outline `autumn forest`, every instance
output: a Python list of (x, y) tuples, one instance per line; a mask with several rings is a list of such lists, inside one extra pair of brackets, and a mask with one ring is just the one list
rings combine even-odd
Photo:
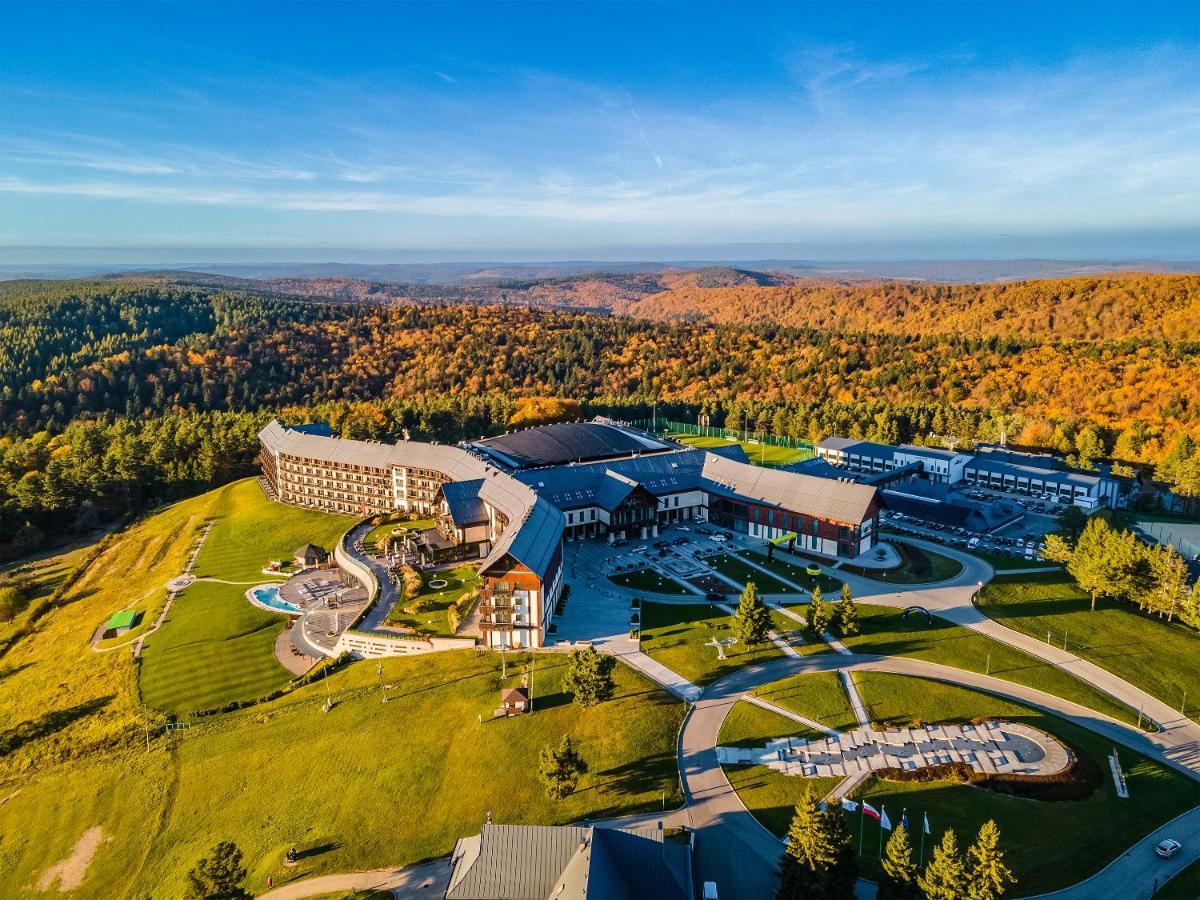
[(599, 304), (597, 313), (578, 312), (579, 298), (616, 297), (604, 275), (581, 279), (561, 291), (572, 303), (529, 308), (512, 301), (513, 284), (495, 304), (476, 286), (470, 305), (456, 305), (425, 285), (419, 297), (389, 288), (379, 301), (331, 302), (322, 290), (252, 291), (166, 279), (87, 282), (10, 282), (0, 287), (0, 541), (9, 556), (38, 545), (54, 522), (67, 517), (78, 529), (210, 486), (251, 470), (257, 429), (271, 416), (328, 419), (345, 436), (459, 439), (505, 430), (522, 399), (549, 397), (579, 401), (566, 409), (643, 419), (656, 400), (659, 414), (692, 421), (698, 415), (809, 440), (835, 433), (891, 441), (969, 442), (1005, 434), (1016, 443), (1103, 458), (1151, 473), (1162, 461), (1195, 454), (1179, 441), (1200, 435), (1200, 277), (1133, 275), (984, 285), (805, 282), (767, 284), (681, 278), (659, 290)]

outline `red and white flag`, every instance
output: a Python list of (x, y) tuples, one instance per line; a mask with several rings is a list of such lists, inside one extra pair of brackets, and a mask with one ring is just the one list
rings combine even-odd
[(880, 812), (868, 803), (864, 801), (862, 805), (864, 814), (871, 817), (876, 820), (880, 820)]

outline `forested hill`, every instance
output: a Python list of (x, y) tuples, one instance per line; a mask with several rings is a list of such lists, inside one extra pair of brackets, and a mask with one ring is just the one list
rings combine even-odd
[(783, 286), (677, 287), (622, 306), (621, 313), (662, 321), (701, 320), (725, 323), (770, 322), (779, 325), (857, 332), (872, 331), (917, 335), (950, 334), (1064, 340), (1119, 339), (1129, 337), (1184, 341), (1200, 341), (1200, 275), (1127, 275), (977, 284), (949, 284), (897, 282), (853, 283), (813, 280)]
[[(556, 397), (582, 401), (582, 413), (644, 418), (655, 400), (660, 415), (693, 421), (697, 413), (804, 440), (840, 433), (892, 442), (943, 436), (966, 442), (1006, 434), (1021, 444), (1104, 455), (1125, 463), (1155, 465), (1188, 433), (1200, 437), (1200, 343), (1131, 336), (1075, 342), (1017, 337), (903, 333), (897, 328), (851, 330), (695, 321), (670, 322), (501, 305), (371, 305), (319, 302), (205, 286), (122, 280), (99, 282), (25, 282), (0, 285), (0, 554), (16, 555), (65, 522), (85, 524), (252, 472), (256, 430), (271, 416), (328, 419), (346, 437), (394, 439), (407, 429), (419, 438), (453, 441), (503, 431), (521, 398)], [(1146, 302), (1164, 322), (1170, 298), (1161, 290)]]

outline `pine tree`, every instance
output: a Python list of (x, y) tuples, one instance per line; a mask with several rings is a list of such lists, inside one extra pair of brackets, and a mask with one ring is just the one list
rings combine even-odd
[(754, 581), (748, 581), (740, 599), (738, 608), (733, 618), (732, 631), (737, 640), (747, 647), (758, 645), (767, 641), (772, 625), (770, 614), (761, 599)]
[(882, 861), (882, 873), (878, 883), (877, 897), (881, 900), (909, 900), (918, 896), (917, 883), (918, 870), (912, 858), (912, 847), (905, 828), (900, 824), (893, 831), (886, 844), (885, 855)]
[(847, 583), (843, 583), (841, 590), (841, 596), (836, 608), (836, 618), (840, 632), (844, 636), (848, 636), (858, 634), (860, 630), (859, 615), (850, 587)]
[(1194, 590), (1189, 584), (1189, 574), (1186, 560), (1170, 545), (1154, 549), (1150, 561), (1153, 585), (1150, 609), (1161, 617), (1165, 615), (1170, 622), (1186, 607), (1190, 593)]
[(554, 800), (563, 800), (573, 792), (578, 782), (579, 776), (587, 771), (587, 766), (575, 749), (573, 743), (568, 735), (564, 735), (558, 746), (546, 745), (541, 752), (539, 762), (539, 774), (543, 781), (547, 795)]
[(780, 883), (776, 896), (781, 900), (846, 900), (853, 897), (857, 873), (857, 862), (850, 830), (840, 805), (823, 811), (810, 786), (796, 806), (788, 837), (788, 844), (781, 860)]
[(1000, 834), (994, 820), (988, 820), (980, 829), (976, 841), (966, 852), (967, 900), (997, 900), (1005, 894), (1008, 886), (1016, 883), (1016, 878), (1004, 862), (1004, 853), (998, 849)]
[(615, 661), (613, 657), (601, 654), (592, 646), (572, 650), (568, 658), (568, 670), (563, 682), (563, 690), (573, 695), (574, 702), (584, 708), (589, 708), (611, 699), (615, 691), (613, 672)]
[(1099, 595), (1108, 589), (1110, 577), (1109, 538), (1111, 530), (1107, 522), (1100, 517), (1093, 517), (1087, 523), (1082, 532), (1067, 564), (1067, 569), (1081, 589), (1091, 594), (1091, 610), (1095, 610), (1096, 602)]
[(965, 866), (958, 847), (953, 829), (949, 829), (944, 832), (940, 845), (934, 849), (931, 861), (916, 881), (926, 900), (965, 900), (967, 884)]
[(202, 858), (188, 874), (185, 896), (188, 900), (248, 900), (251, 896), (242, 886), (248, 872), (242, 865), (242, 852), (233, 842), (223, 841), (215, 845), (207, 857)]
[(811, 600), (806, 610), (806, 623), (809, 631), (817, 635), (821, 634), (827, 629), (830, 619), (830, 612), (824, 601), (820, 587), (815, 585), (812, 590)]

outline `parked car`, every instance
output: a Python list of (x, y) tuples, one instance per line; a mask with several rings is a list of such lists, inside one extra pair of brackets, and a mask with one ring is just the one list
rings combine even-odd
[(724, 594), (714, 591), (710, 591), (706, 593), (706, 600), (712, 603), (723, 603), (726, 598)]
[(1182, 849), (1182, 845), (1178, 840), (1168, 838), (1158, 843), (1155, 848), (1155, 852), (1160, 858), (1169, 859), (1176, 855)]
[(975, 550), (979, 546), (980, 542), (979, 537), (972, 537), (968, 542), (967, 547), (971, 550)]

